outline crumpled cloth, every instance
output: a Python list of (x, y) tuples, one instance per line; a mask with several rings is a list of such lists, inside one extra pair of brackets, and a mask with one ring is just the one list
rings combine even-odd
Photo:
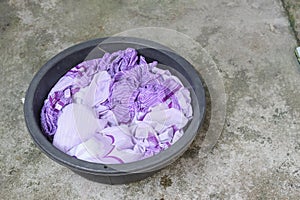
[(144, 57), (139, 55), (135, 49), (129, 48), (112, 53), (107, 53), (101, 58), (82, 62), (66, 73), (51, 90), (41, 111), (41, 127), (46, 136), (53, 137), (53, 145), (69, 155), (85, 161), (107, 164), (116, 164), (132, 162), (152, 156), (174, 144), (184, 134), (183, 129), (192, 117), (192, 109), (189, 89), (185, 88), (179, 79), (168, 71), (157, 68), (157, 62), (147, 63)]

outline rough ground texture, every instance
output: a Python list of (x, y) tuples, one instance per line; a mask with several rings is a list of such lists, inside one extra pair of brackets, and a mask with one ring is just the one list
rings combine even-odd
[[(35, 0), (29, 1), (14, 0), (8, 1), (2, 0), (0, 4), (0, 95), (0, 172), (0, 199), (220, 199), (300, 199), (300, 68), (295, 59), (293, 51), (296, 46), (296, 41), (287, 16), (280, 0), (258, 0), (162, 1), (101, 1), (95, 0), (85, 1), (57, 0), (43, 1)], [(30, 138), (24, 122), (23, 111), (21, 100), (33, 76), (46, 61), (65, 48), (79, 42), (97, 37), (108, 36), (129, 29), (143, 26), (158, 26), (174, 29), (186, 34), (201, 43), (214, 59), (223, 78), (227, 97), (227, 106), (226, 123), (220, 139), (214, 149), (205, 158), (199, 155), (199, 147), (195, 144), (173, 165), (142, 181), (130, 184), (113, 186), (87, 181), (51, 160), (39, 151)]]

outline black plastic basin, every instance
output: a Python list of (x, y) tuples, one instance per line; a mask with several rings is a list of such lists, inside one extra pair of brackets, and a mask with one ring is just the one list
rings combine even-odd
[[(143, 179), (170, 164), (185, 152), (197, 134), (203, 120), (205, 112), (205, 95), (203, 86), (200, 78), (196, 70), (182, 57), (173, 52), (166, 47), (151, 41), (142, 39), (126, 37), (114, 37), (112, 38), (101, 38), (84, 42), (66, 49), (48, 61), (37, 73), (34, 77), (29, 87), (25, 97), (24, 110), (26, 124), (32, 138), (38, 147), (51, 159), (67, 167), (76, 173), (88, 179), (99, 182), (109, 184), (119, 184), (131, 182)], [(156, 155), (143, 160), (124, 164), (114, 164), (108, 165), (86, 162), (67, 155), (59, 150), (46, 138), (42, 132), (40, 122), (40, 112), (44, 102), (50, 90), (63, 75), (74, 66), (89, 58), (102, 57), (101, 53), (99, 49), (111, 52), (126, 48), (131, 47), (137, 49), (139, 53), (145, 57), (147, 61), (157, 60), (160, 65), (169, 66), (170, 71), (179, 77), (183, 82), (185, 86), (189, 88), (191, 92), (193, 112), (193, 117), (185, 129), (184, 135), (172, 146)]]

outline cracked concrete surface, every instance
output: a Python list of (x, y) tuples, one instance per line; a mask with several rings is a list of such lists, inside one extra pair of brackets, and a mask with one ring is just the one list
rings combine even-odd
[[(84, 1), (58, 0), (40, 1), (0, 0), (0, 65), (1, 69), (0, 106), (0, 194), (2, 199), (299, 199), (300, 191), (300, 69), (293, 52), (297, 44), (284, 9), (280, 0), (221, 0), (199, 1), (194, 0), (184, 1), (173, 0), (161, 1), (100, 1), (96, 0)], [(144, 26), (156, 26), (170, 28), (188, 35), (202, 44), (214, 59), (223, 78), (227, 97), (227, 106), (226, 123), (220, 139), (214, 149), (207, 156), (200, 156), (198, 146), (193, 146), (178, 160), (173, 165), (142, 181), (124, 185), (111, 186), (88, 181), (56, 163), (41, 153), (33, 143), (25, 126), (21, 101), (33, 76), (46, 61), (62, 50), (74, 44), (93, 38), (107, 36), (129, 29)]]

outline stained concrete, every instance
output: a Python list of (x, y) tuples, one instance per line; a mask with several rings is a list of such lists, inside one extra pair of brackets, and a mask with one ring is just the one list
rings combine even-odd
[[(96, 1), (73, 1), (69, 0), (31, 1), (0, 1), (0, 65), (1, 69), (0, 106), (0, 191), (1, 199), (300, 199), (300, 68), (295, 59), (293, 51), (296, 46), (296, 41), (286, 14), (280, 0), (221, 0), (199, 1), (194, 0), (184, 1), (171, 0), (167, 1)], [(196, 141), (187, 152), (171, 166), (140, 182), (123, 185), (111, 186), (87, 181), (51, 160), (41, 153), (33, 143), (25, 126), (21, 99), (25, 96), (25, 92), (33, 76), (46, 61), (65, 48), (77, 43), (93, 38), (107, 36), (129, 29), (145, 26), (156, 26), (169, 28), (182, 32), (200, 43), (215, 61), (224, 83), (227, 100), (226, 123), (216, 146), (205, 156), (201, 155)]]
[(300, 1), (296, 0), (282, 0), (283, 4), (283, 6), (285, 9), (287, 13), (290, 24), (293, 31), (298, 42), (298, 45), (300, 45)]

